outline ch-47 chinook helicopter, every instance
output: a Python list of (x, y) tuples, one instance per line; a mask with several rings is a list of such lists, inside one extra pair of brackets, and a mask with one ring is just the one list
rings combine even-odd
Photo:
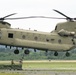
[[(13, 47), (17, 47), (16, 48), (14, 51), (15, 54), (18, 54), (19, 52), (18, 47), (21, 47), (22, 49), (24, 48), (28, 48), (25, 50), (24, 51), (25, 54), (29, 54), (29, 48), (33, 48), (35, 52), (37, 50), (35, 49), (43, 50), (47, 52), (48, 51), (54, 51), (54, 55), (56, 56), (58, 55), (58, 51), (64, 51), (66, 52), (66, 56), (69, 56), (70, 54), (68, 51), (76, 47), (76, 20), (75, 22), (76, 18), (71, 18), (67, 16), (59, 11), (54, 9), (54, 11), (64, 16), (65, 18), (48, 17), (44, 16), (33, 16), (27, 17), (11, 18), (6, 18), (13, 15), (15, 15), (15, 13), (8, 15), (2, 18), (0, 18), (0, 44), (3, 45), (10, 46), (10, 49), (13, 45)], [(21, 19), (26, 19), (28, 18), (47, 18), (51, 19), (49, 18), (54, 19), (66, 19), (67, 21), (62, 23), (58, 23), (53, 31), (48, 33), (49, 32), (42, 32), (38, 31), (26, 30), (11, 28), (10, 26), (11, 26), (9, 23), (4, 21), (4, 20), (8, 20)]]

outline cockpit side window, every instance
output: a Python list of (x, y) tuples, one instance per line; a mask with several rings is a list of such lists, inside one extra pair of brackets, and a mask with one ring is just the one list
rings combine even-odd
[(8, 38), (13, 38), (13, 33), (8, 33)]
[(0, 40), (2, 36), (1, 30), (0, 33)]
[(55, 30), (57, 30), (57, 26), (56, 25)]

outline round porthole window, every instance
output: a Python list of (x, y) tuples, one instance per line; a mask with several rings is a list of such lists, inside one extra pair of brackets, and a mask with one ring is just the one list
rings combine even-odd
[(47, 42), (49, 42), (49, 39), (46, 39)]
[(35, 40), (38, 40), (38, 37), (34, 37)]
[(59, 38), (58, 43), (61, 43), (61, 39), (60, 40)]
[(25, 39), (26, 37), (27, 36), (23, 35), (22, 38)]

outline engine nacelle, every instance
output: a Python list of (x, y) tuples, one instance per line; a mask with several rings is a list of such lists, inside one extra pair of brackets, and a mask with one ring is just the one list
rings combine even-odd
[(75, 34), (75, 32), (70, 32), (63, 29), (61, 29), (58, 33), (59, 35), (64, 36), (74, 36)]

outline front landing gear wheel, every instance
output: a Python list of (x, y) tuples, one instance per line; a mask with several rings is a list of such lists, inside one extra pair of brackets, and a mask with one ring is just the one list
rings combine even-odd
[(68, 52), (66, 52), (66, 56), (69, 57), (70, 55), (70, 53)]
[(55, 50), (54, 56), (58, 56), (58, 52), (56, 51)]
[(17, 48), (15, 51), (14, 49), (14, 54), (19, 54), (19, 50)]

